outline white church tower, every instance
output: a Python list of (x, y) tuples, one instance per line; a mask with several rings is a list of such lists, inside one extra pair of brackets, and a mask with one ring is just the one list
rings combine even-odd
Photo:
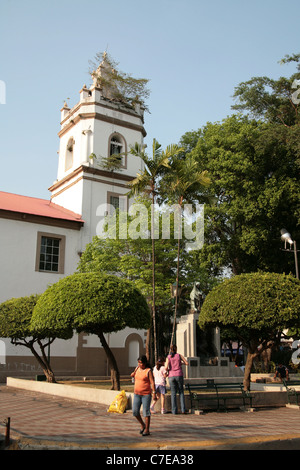
[[(141, 145), (146, 134), (144, 127), (144, 109), (139, 105), (134, 108), (113, 98), (111, 85), (99, 85), (99, 76), (104, 78), (111, 67), (104, 54), (103, 59), (96, 72), (92, 74), (93, 80), (92, 86), (88, 89), (85, 84), (80, 92), (80, 100), (71, 110), (65, 103), (61, 111), (61, 129), (58, 135), (60, 139), (58, 168), (57, 179), (49, 189), (51, 193), (51, 201), (82, 216), (84, 223), (81, 236), (81, 246), (79, 250), (83, 251), (86, 244), (90, 242), (97, 233), (97, 226), (105, 212), (103, 208), (105, 204), (110, 204), (116, 208), (124, 206), (127, 202), (126, 194), (129, 190), (127, 183), (134, 178), (141, 169), (141, 160), (129, 153), (130, 147), (137, 143)], [(107, 169), (104, 164), (110, 156), (120, 154), (120, 158), (118, 168), (113, 170)]]
[[(80, 255), (98, 232), (99, 224), (103, 221), (106, 210), (114, 211), (118, 207), (126, 209), (128, 184), (142, 168), (140, 159), (130, 154), (130, 147), (142, 143), (146, 134), (143, 124), (143, 110), (140, 105), (132, 106), (115, 96), (116, 88), (104, 80), (112, 69), (106, 55), (93, 76), (93, 83), (90, 88), (83, 86), (78, 103), (70, 110), (66, 103), (61, 110), (61, 124), (57, 179), (50, 188), (52, 201), (0, 192), (0, 248), (2, 280), (0, 288), (0, 301), (4, 302), (10, 298), (42, 293), (51, 285), (76, 271)], [(106, 355), (97, 336), (82, 333), (67, 341), (57, 339), (51, 348), (51, 361), (57, 376), (107, 376), (109, 371)], [(106, 339), (117, 361), (120, 373), (124, 375), (131, 373), (136, 364), (136, 358), (144, 351), (146, 331), (136, 330), (127, 327), (121, 331), (107, 334)], [(0, 338), (0, 383), (9, 375), (30, 377), (40, 373), (39, 366), (27, 347), (13, 346), (7, 338)], [(112, 169), (104, 165), (113, 159), (116, 163)]]

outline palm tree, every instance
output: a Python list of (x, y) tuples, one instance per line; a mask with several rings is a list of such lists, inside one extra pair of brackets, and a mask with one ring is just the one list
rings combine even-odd
[(157, 359), (156, 319), (155, 292), (155, 251), (154, 228), (154, 207), (159, 189), (159, 183), (160, 179), (166, 171), (166, 169), (170, 169), (169, 160), (177, 155), (182, 149), (175, 145), (170, 145), (164, 151), (156, 139), (153, 139), (152, 152), (152, 158), (149, 158), (145, 151), (145, 145), (141, 145), (137, 143), (131, 148), (130, 153), (135, 156), (139, 157), (144, 162), (144, 169), (139, 173), (135, 179), (128, 183), (131, 187), (131, 191), (127, 194), (132, 197), (142, 193), (148, 193), (151, 197), (152, 204), (151, 219), (152, 258), (152, 309), (153, 327), (154, 351), (155, 363)]
[[(200, 171), (196, 159), (190, 154), (183, 159), (174, 159), (171, 163), (171, 171), (165, 176), (163, 184), (165, 193), (165, 197), (167, 200), (175, 202), (179, 205), (181, 216), (184, 202), (192, 202), (196, 200), (198, 193), (210, 184), (210, 179), (207, 171)], [(173, 344), (175, 334), (178, 305), (178, 292), (179, 282), (180, 260), (180, 235), (178, 235), (177, 256), (176, 288), (175, 295), (175, 304), (173, 324), (170, 346)]]

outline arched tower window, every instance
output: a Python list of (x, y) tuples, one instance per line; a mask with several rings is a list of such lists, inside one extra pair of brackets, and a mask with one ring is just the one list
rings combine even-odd
[(114, 135), (111, 139), (110, 144), (110, 155), (117, 154), (115, 155), (120, 155), (122, 152), (122, 144), (121, 140), (119, 136)]
[(126, 168), (127, 166), (127, 149), (126, 142), (122, 135), (118, 133), (114, 133), (110, 136), (109, 143), (109, 147), (108, 156), (112, 158), (120, 168)]
[(73, 137), (69, 139), (66, 150), (65, 165), (65, 170), (69, 170), (73, 165), (73, 158), (74, 146), (75, 142), (73, 138)]

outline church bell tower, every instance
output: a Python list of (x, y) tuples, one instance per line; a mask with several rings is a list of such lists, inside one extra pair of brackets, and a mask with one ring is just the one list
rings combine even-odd
[[(138, 104), (134, 107), (115, 98), (114, 87), (107, 79), (99, 83), (99, 77), (105, 78), (111, 70), (111, 66), (104, 53), (103, 59), (97, 70), (92, 73), (93, 82), (90, 88), (83, 86), (79, 93), (80, 97), (79, 101), (71, 110), (66, 102), (61, 110), (61, 128), (58, 135), (60, 140), (57, 179), (49, 189), (51, 193), (51, 201), (81, 215), (85, 222), (82, 237), (82, 249), (96, 234), (96, 229), (99, 222), (98, 211), (99, 205), (110, 204), (117, 208), (121, 206), (127, 198), (126, 194), (129, 190), (128, 184), (142, 168), (141, 160), (129, 154), (130, 147), (136, 143), (143, 144), (143, 140), (146, 135), (144, 127), (144, 109)], [(116, 165), (110, 167), (106, 165), (110, 161), (115, 161)]]

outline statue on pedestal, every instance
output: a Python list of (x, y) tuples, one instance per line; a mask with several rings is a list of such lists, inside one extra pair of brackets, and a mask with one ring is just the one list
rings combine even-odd
[(191, 302), (190, 301), (191, 307), (191, 311), (192, 313), (197, 312), (199, 312), (203, 301), (203, 294), (201, 290), (200, 289), (200, 282), (195, 282), (192, 290), (190, 294), (190, 298)]

